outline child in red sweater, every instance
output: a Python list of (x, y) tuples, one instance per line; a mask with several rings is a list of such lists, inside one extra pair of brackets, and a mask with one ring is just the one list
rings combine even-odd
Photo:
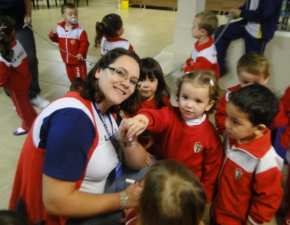
[(217, 182), (217, 193), (211, 205), (211, 225), (250, 225), (263, 224), (270, 221), (275, 214), (280, 204), (283, 194), (283, 190), (281, 186), (283, 178), (281, 172), (283, 165), (283, 159), (279, 157), (271, 144), (271, 133), (268, 127), (275, 117), (279, 110), (279, 104), (278, 100), (272, 92), (264, 86), (259, 84), (252, 84), (231, 93), (226, 108), (227, 117), (225, 125), (227, 133), (224, 140), (225, 152), (221, 170)]
[(58, 24), (55, 34), (51, 29), (48, 34), (50, 39), (54, 42), (59, 43), (59, 48), (63, 50), (60, 51), (64, 64), (65, 62), (68, 77), (71, 82), (77, 78), (85, 79), (87, 75), (87, 69), (85, 60), (88, 51), (89, 45), (87, 34), (83, 28), (79, 26), (78, 21), (78, 12), (77, 8), (74, 4), (70, 3), (65, 3), (61, 8), (62, 17), (64, 18), (64, 21)]
[(151, 132), (160, 133), (160, 143), (155, 143), (154, 148), (157, 149), (163, 159), (174, 159), (186, 165), (200, 180), (207, 193), (207, 202), (211, 202), (223, 152), (222, 144), (218, 133), (213, 125), (207, 118), (207, 114), (213, 112), (218, 100), (219, 87), (215, 78), (214, 72), (210, 71), (197, 71), (188, 72), (180, 78), (177, 83), (177, 92), (176, 96), (178, 101), (178, 107), (173, 107), (173, 111), (167, 107), (164, 107), (159, 110), (147, 109), (141, 109), (135, 117), (127, 120), (128, 131), (127, 136), (132, 137), (141, 133), (146, 129)]
[(101, 52), (101, 56), (105, 55), (107, 52), (113, 49), (118, 48), (123, 48), (127, 50), (134, 51), (133, 47), (129, 42), (129, 41), (120, 37), (124, 33), (124, 29), (122, 20), (120, 16), (116, 14), (112, 13), (107, 15), (102, 19), (102, 22), (96, 22), (96, 29), (95, 48), (100, 47)]
[[(242, 56), (239, 60), (237, 64), (237, 71), (239, 82), (239, 84), (230, 88), (228, 88), (226, 94), (223, 95), (219, 101), (214, 117), (215, 119), (216, 126), (221, 136), (225, 133), (226, 108), (226, 103), (228, 102), (229, 96), (232, 92), (246, 86), (254, 83), (258, 83), (264, 85), (266, 85), (270, 76), (269, 72), (270, 66), (269, 62), (265, 56), (259, 53), (251, 52), (252, 53), (247, 53)], [(283, 104), (280, 100), (280, 108), (279, 112), (273, 121), (270, 126), (271, 128), (276, 129), (281, 127), (286, 124), (288, 120), (284, 112)]]
[[(170, 101), (170, 90), (165, 81), (162, 69), (159, 63), (154, 59), (149, 57), (147, 58), (141, 59), (141, 66), (140, 77), (138, 86), (138, 90), (141, 97), (142, 105), (142, 109), (160, 109), (165, 106), (166, 106), (172, 109), (172, 105)], [(148, 151), (148, 155), (147, 166), (151, 166), (151, 162), (150, 158), (154, 155), (159, 155), (158, 152), (155, 152), (153, 147), (154, 143), (160, 142), (160, 134), (155, 133), (153, 136), (150, 132), (146, 131), (141, 135), (140, 135), (138, 139)]]
[(290, 223), (290, 165), (289, 167), (290, 161), (290, 88), (289, 86), (286, 90), (284, 95), (281, 100), (284, 105), (284, 108), (289, 120), (285, 128), (279, 138), (279, 141), (282, 147), (286, 149), (287, 149), (286, 157), (288, 162), (288, 171), (286, 183), (286, 187), (285, 204), (285, 209), (286, 215), (284, 223), (284, 225), (289, 225)]
[(2, 86), (8, 89), (12, 100), (15, 106), (18, 115), (22, 121), (22, 126), (19, 128), (13, 131), (13, 135), (22, 135), (28, 133), (28, 132), (32, 126), (34, 120), (37, 116), (37, 113), (33, 107), (28, 96), (28, 92), (30, 83), (32, 78), (29, 69), (28, 64), (28, 60), (27, 55), (20, 42), (13, 38), (14, 32), (14, 21), (10, 17), (1, 15), (0, 18), (0, 87)]
[(219, 66), (217, 62), (217, 54), (215, 46), (213, 42), (212, 36), (216, 30), (218, 26), (218, 21), (217, 16), (213, 13), (209, 11), (204, 11), (197, 14), (193, 22), (192, 32), (192, 36), (198, 40), (195, 44), (194, 49), (191, 54), (190, 58), (187, 59), (183, 67), (184, 73), (194, 70), (213, 70), (215, 73), (217, 81), (220, 77)]
[(137, 213), (136, 209), (132, 210), (127, 217), (127, 221), (126, 225), (146, 225), (150, 224), (159, 225), (184, 225), (188, 224), (193, 225), (199, 225), (205, 210), (206, 202), (206, 194), (202, 186), (197, 178), (187, 167), (180, 163), (172, 160), (161, 160), (150, 167), (143, 178), (140, 184), (143, 189), (140, 199), (140, 203)]

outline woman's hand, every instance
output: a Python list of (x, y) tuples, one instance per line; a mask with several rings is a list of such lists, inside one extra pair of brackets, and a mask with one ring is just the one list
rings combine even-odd
[(141, 187), (139, 182), (136, 182), (136, 183), (129, 186), (125, 189), (126, 195), (127, 193), (129, 204), (130, 202), (129, 208), (137, 207), (139, 204), (140, 197), (143, 190), (143, 188)]
[(125, 125), (127, 132), (126, 137), (127, 135), (128, 139), (132, 141), (132, 140), (146, 130), (147, 127), (149, 123), (149, 121), (147, 117), (144, 115), (140, 114), (132, 118), (127, 119)]

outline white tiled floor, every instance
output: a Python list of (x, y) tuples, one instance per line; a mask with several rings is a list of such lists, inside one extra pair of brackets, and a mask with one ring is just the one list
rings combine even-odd
[[(95, 36), (95, 23), (102, 20), (103, 16), (109, 13), (118, 13), (122, 17), (125, 30), (123, 37), (129, 40), (140, 57), (154, 57), (164, 48), (173, 43), (174, 27), (176, 20), (176, 11), (171, 10), (143, 9), (136, 7), (131, 7), (127, 10), (119, 10), (117, 6), (117, 0), (89, 0), (89, 6), (87, 6), (84, 0), (81, 0), (79, 7), (79, 22), (87, 31), (91, 45), (88, 54), (88, 60), (91, 62), (96, 62), (100, 56), (99, 49), (94, 49), (93, 44)], [(12, 131), (20, 126), (20, 121), (12, 107), (10, 99), (5, 94), (2, 88), (0, 91), (0, 108), (1, 112), (0, 123), (0, 209), (7, 208), (16, 166), (21, 148), (26, 136), (13, 136)], [(66, 75), (64, 64), (62, 62), (59, 51), (36, 34), (35, 35), (39, 65), (40, 83), (42, 91), (42, 96), (51, 101), (67, 92), (69, 88), (70, 83)], [(39, 1), (40, 9), (33, 9), (33, 28), (40, 34), (46, 38), (48, 32), (51, 28), (55, 29), (57, 23), (62, 20), (60, 10), (60, 5), (56, 7), (54, 1), (50, 0), (51, 8), (47, 8), (45, 0)], [(270, 224), (282, 224), (280, 217), (276, 217)], [(175, 82), (170, 77), (166, 82)]]

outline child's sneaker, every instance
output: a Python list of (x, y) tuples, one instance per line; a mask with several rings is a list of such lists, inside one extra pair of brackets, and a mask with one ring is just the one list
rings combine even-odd
[(12, 109), (16, 110), (16, 108), (13, 101), (11, 101), (12, 103)]
[(47, 100), (43, 98), (39, 95), (38, 94), (35, 98), (31, 99), (30, 100), (32, 104), (42, 109), (46, 107), (50, 102)]
[(13, 131), (13, 134), (17, 136), (27, 134), (28, 132), (29, 131), (25, 130), (21, 127), (19, 127), (19, 128)]

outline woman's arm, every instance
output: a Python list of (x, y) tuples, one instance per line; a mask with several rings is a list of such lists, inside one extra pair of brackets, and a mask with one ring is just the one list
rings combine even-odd
[[(135, 169), (142, 169), (146, 164), (147, 156), (147, 152), (146, 150), (137, 140), (136, 134), (134, 134), (133, 138), (129, 140), (128, 132), (129, 128), (130, 128), (127, 123), (129, 119), (123, 119), (119, 127), (118, 138), (121, 147), (124, 154), (124, 159), (126, 163), (130, 168)], [(136, 127), (137, 131), (141, 129)]]
[[(101, 194), (94, 194), (82, 192), (78, 190), (75, 190), (76, 183), (53, 178), (47, 175), (43, 175), (43, 201), (47, 211), (52, 214), (55, 215), (71, 217), (86, 217), (104, 213), (113, 211), (121, 209), (120, 200), (121, 198), (119, 193)], [(139, 203), (139, 199), (142, 189), (138, 184), (134, 184), (129, 186), (125, 191), (128, 197), (129, 207), (136, 207)]]

